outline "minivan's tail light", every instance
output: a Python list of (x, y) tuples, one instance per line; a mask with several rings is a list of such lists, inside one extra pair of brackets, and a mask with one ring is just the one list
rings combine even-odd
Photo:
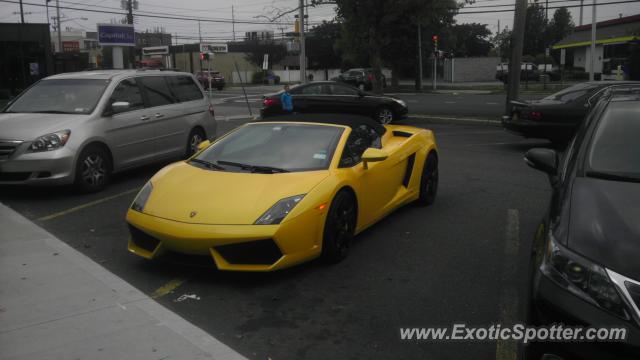
[(542, 117), (542, 113), (538, 111), (531, 111), (530, 113), (529, 111), (528, 117), (533, 120), (540, 120)]
[(212, 104), (209, 104), (208, 109), (209, 112), (211, 116), (215, 119), (215, 113), (214, 108)]
[(274, 105), (275, 104), (275, 100), (273, 99), (267, 98), (263, 100), (263, 103), (264, 107), (270, 107)]
[(373, 81), (374, 79), (374, 78), (373, 74), (368, 74), (368, 79), (369, 81)]

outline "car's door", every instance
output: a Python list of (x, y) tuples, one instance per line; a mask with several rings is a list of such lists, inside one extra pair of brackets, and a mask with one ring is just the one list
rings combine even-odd
[(333, 100), (332, 105), (336, 113), (339, 112), (353, 114), (364, 114), (369, 115), (370, 111), (367, 110), (366, 103), (358, 90), (352, 87), (339, 84), (333, 84), (329, 85)]
[(154, 145), (155, 145), (156, 158), (166, 157), (176, 153), (176, 148), (183, 138), (186, 138), (185, 131), (188, 133), (189, 129), (185, 129), (183, 125), (176, 118), (181, 115), (177, 99), (171, 91), (165, 76), (154, 75), (144, 76), (139, 78), (145, 100), (145, 105), (149, 114), (149, 121), (155, 131)]
[[(108, 115), (104, 121), (106, 138), (111, 147), (114, 159), (114, 169), (135, 166), (149, 161), (155, 157), (155, 130), (153, 125), (150, 121), (151, 117), (149, 110), (145, 108), (140, 86), (135, 78), (130, 78), (119, 81), (111, 94), (105, 111)], [(126, 110), (118, 113), (112, 113), (111, 105), (116, 102), (128, 102), (130, 107)]]
[(311, 113), (323, 113), (334, 112), (334, 105), (329, 85), (322, 83), (308, 85), (302, 88), (302, 94), (305, 98), (306, 110), (304, 111)]
[[(166, 117), (159, 123), (161, 133), (166, 135), (158, 138), (158, 151), (160, 156), (172, 156), (183, 155), (186, 151), (188, 136), (192, 129), (197, 125), (201, 125), (203, 129), (209, 130), (212, 127), (204, 123), (209, 117), (207, 105), (203, 100), (205, 96), (193, 80), (192, 76), (184, 75), (177, 76), (167, 76), (166, 79), (169, 85), (171, 91), (178, 102), (172, 105), (175, 116), (171, 118)], [(213, 136), (216, 134), (211, 134), (207, 133), (206, 136)]]
[(380, 135), (372, 128), (364, 123), (353, 128), (347, 140), (340, 159), (339, 167), (353, 172), (357, 180), (357, 194), (359, 205), (359, 226), (365, 226), (375, 221), (389, 211), (389, 205), (402, 185), (404, 173), (404, 164), (398, 152), (389, 152), (389, 158), (383, 161), (368, 164), (368, 169), (364, 169), (362, 161), (362, 155), (367, 148), (372, 147), (385, 150), (382, 144)]
[[(292, 97), (293, 111), (295, 112), (304, 113), (308, 112), (307, 96), (304, 92), (304, 89), (308, 86), (298, 86), (288, 91)], [(281, 94), (278, 94), (279, 98), (281, 97)], [(282, 106), (280, 104), (280, 109)]]

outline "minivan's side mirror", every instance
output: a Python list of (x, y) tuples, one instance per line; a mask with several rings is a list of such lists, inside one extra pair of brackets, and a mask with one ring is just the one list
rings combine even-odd
[(526, 164), (533, 168), (544, 172), (548, 174), (549, 176), (554, 177), (558, 174), (558, 156), (555, 150), (543, 148), (536, 148), (528, 150), (524, 158)]
[(373, 148), (370, 148), (366, 149), (362, 156), (363, 166), (364, 164), (364, 169), (368, 169), (368, 163), (371, 162), (378, 162), (386, 160), (388, 158), (388, 154), (384, 151), (380, 149)]
[(205, 140), (198, 144), (197, 147), (198, 151), (201, 151), (206, 148), (210, 146), (211, 144), (212, 143), (208, 140)]
[(114, 114), (120, 113), (126, 111), (130, 108), (130, 102), (120, 101), (119, 102), (115, 102), (111, 104), (111, 113)]

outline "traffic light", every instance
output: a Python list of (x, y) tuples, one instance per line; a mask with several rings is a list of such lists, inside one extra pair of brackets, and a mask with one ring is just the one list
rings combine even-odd
[(200, 53), (200, 60), (209, 60), (210, 58), (210, 54), (208, 53)]
[(438, 35), (434, 35), (433, 34), (432, 39), (434, 46), (434, 48), (438, 49), (438, 42), (439, 38)]

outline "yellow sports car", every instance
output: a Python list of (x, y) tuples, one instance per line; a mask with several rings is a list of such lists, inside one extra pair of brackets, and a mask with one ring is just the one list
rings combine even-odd
[(169, 165), (154, 175), (138, 194), (126, 216), (131, 234), (128, 251), (150, 260), (168, 251), (186, 254), (211, 256), (218, 269), (237, 271), (270, 271), (289, 267), (320, 256), (331, 262), (340, 261), (347, 255), (350, 241), (354, 235), (372, 225), (398, 207), (414, 201), (421, 205), (431, 205), (435, 200), (438, 183), (438, 155), (434, 134), (429, 130), (399, 125), (381, 125), (366, 117), (335, 115), (293, 115), (266, 122), (252, 122), (233, 130), (213, 143), (205, 142), (200, 145), (200, 151), (187, 160)]

